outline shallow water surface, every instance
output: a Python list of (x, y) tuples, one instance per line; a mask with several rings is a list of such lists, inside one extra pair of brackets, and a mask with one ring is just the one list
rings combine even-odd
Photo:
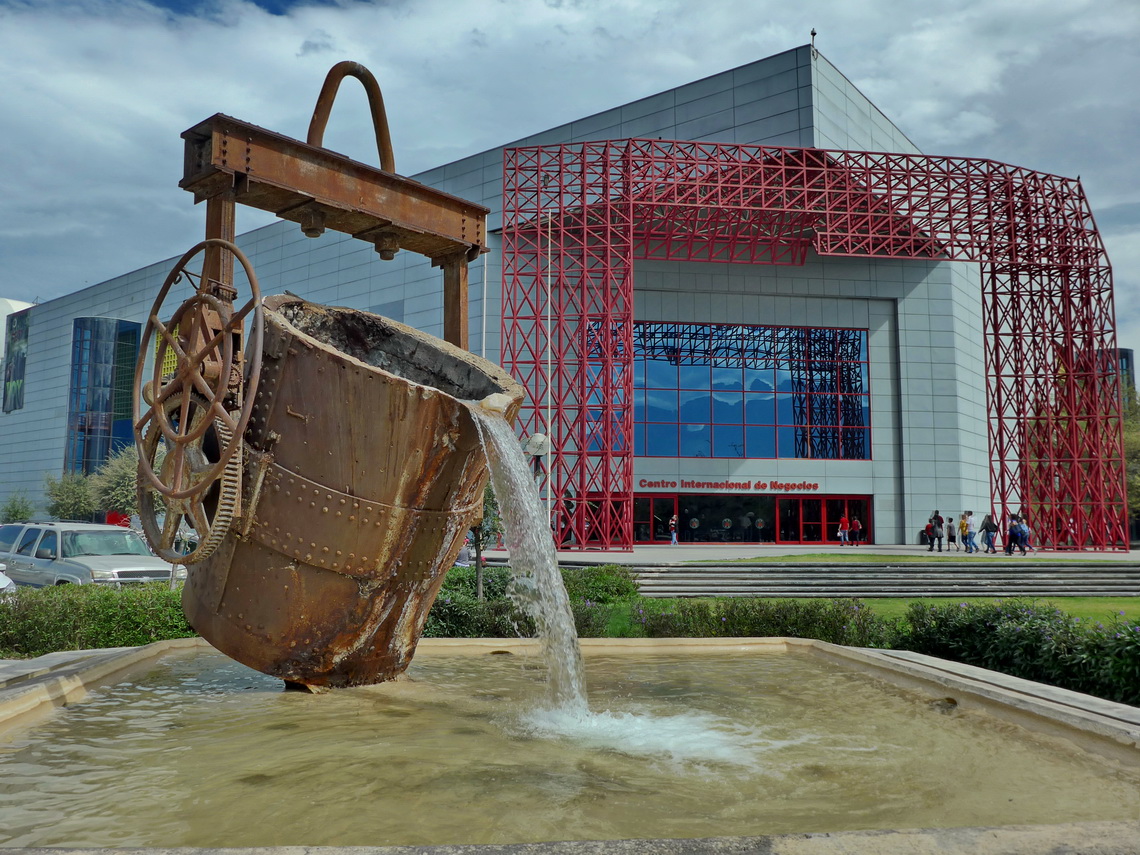
[(585, 662), (591, 713), (543, 709), (546, 675), (538, 660), (522, 656), (458, 657), (420, 654), (405, 681), (314, 696), (282, 692), (280, 683), (213, 653), (170, 657), (145, 676), (107, 688), (0, 748), (0, 844), (7, 846), (163, 846), (384, 845), (744, 835), (902, 827), (936, 827), (1140, 818), (1140, 779), (1059, 742), (1035, 737), (991, 719), (952, 711), (832, 665), (799, 655), (590, 656)]

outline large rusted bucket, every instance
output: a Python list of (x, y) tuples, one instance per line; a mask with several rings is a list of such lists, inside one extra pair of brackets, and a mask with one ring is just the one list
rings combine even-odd
[(408, 666), (432, 603), (470, 528), (480, 515), (488, 468), (474, 420), (465, 402), (478, 401), (496, 392), (511, 398), (506, 418), (514, 420), (524, 390), (500, 367), (410, 327), (362, 311), (327, 307), (285, 295), (265, 299), (265, 332), (261, 379), (246, 435), (243, 503), (233, 528), (213, 555), (192, 567), (183, 594), (184, 610), (193, 627), (223, 653), (264, 673), (311, 686), (347, 686), (380, 682), (397, 676)]

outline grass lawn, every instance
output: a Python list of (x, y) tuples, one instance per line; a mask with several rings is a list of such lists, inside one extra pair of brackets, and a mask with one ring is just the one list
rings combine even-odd
[[(1055, 597), (1035, 599), (1035, 602), (1051, 604), (1074, 616), (1099, 620), (1109, 619), (1122, 613), (1131, 620), (1140, 620), (1140, 597)], [(920, 602), (943, 606), (948, 603), (994, 603), (1004, 598), (982, 598), (958, 597), (954, 598), (861, 598), (861, 602), (880, 616), (890, 618), (903, 617), (911, 603)]]

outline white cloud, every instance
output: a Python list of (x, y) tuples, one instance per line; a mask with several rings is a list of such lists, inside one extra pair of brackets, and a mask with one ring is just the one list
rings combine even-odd
[[(1131, 0), (937, 0), (920, 4), (907, 0), (806, 0), (795, 5), (769, 0), (693, 3), (680, 0), (415, 0), (295, 7), (286, 15), (272, 15), (243, 0), (218, 0), (202, 18), (174, 15), (139, 0), (38, 0), (33, 4), (0, 1), (0, 115), (0, 295), (21, 299), (59, 295), (184, 251), (201, 237), (202, 213), (176, 185), (182, 171), (182, 131), (218, 111), (303, 139), (323, 76), (333, 62), (349, 57), (371, 68), (384, 90), (399, 172), (409, 174), (805, 43), (814, 26), (819, 49), (918, 144), (931, 153), (982, 156), (1070, 176), (1080, 174), (1095, 211), (1140, 203), (1140, 171), (1133, 150), (1140, 126), (1133, 85), (1140, 76), (1140, 5)], [(1120, 226), (1105, 236), (1117, 279), (1121, 345), (1140, 349), (1140, 234)], [(329, 122), (325, 145), (367, 162), (377, 162), (362, 91), (346, 83)], [(242, 210), (238, 223), (242, 231), (267, 222), (266, 215)]]

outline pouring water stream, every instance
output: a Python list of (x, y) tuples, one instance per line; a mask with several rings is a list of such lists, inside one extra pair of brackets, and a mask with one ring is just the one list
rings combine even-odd
[(689, 711), (675, 715), (652, 714), (645, 710), (592, 712), (588, 707), (582, 660), (569, 598), (561, 576), (547, 514), (539, 496), (529, 466), (512, 427), (503, 416), (511, 399), (496, 394), (470, 406), (489, 464), (492, 482), (504, 523), (514, 582), (511, 596), (536, 623), (548, 676), (548, 707), (521, 712), (514, 726), (529, 736), (570, 741), (597, 749), (665, 759), (675, 762), (758, 768), (758, 756), (776, 744), (759, 729), (739, 724), (705, 712)]
[(585, 714), (588, 710), (579, 645), (569, 600), (559, 569), (548, 518), (537, 492), (531, 472), (513, 429), (502, 414), (511, 400), (504, 395), (492, 395), (471, 408), (489, 464), (494, 491), (501, 511), (515, 584), (512, 597), (536, 623), (549, 676), (551, 699), (554, 707), (568, 713)]

